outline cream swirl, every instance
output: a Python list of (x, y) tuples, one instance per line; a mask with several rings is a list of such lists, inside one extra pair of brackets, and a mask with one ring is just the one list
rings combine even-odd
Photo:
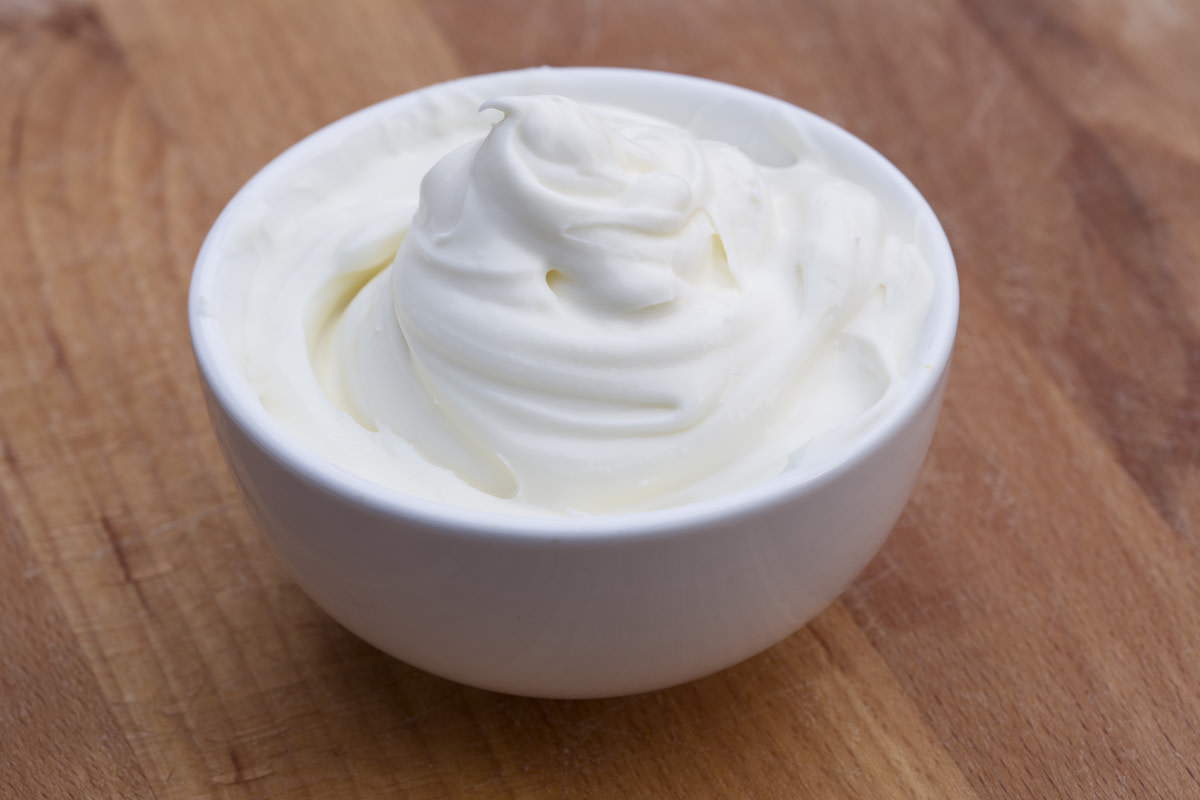
[[(807, 442), (848, 426), (878, 404), (904, 372), (931, 295), (931, 276), (913, 247), (887, 232), (879, 202), (866, 191), (811, 164), (762, 168), (737, 149), (640, 116), (545, 95), (494, 99), (483, 106), (504, 114), (485, 137), (455, 149), (429, 170), (421, 183), (419, 204), (394, 259), (342, 305), (327, 299), (348, 292), (344, 273), (309, 314), (310, 357), (327, 397), (375, 435), (405, 441), (423, 460), (465, 482), (455, 501), (473, 505), (474, 490), (521, 509), (602, 513), (684, 503), (767, 478), (803, 456)], [(419, 478), (399, 487), (422, 494)]]

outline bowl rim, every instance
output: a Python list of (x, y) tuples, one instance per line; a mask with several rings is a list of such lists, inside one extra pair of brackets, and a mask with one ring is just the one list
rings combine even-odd
[[(229, 421), (278, 465), (313, 488), (340, 497), (378, 515), (400, 519), (466, 538), (503, 538), (514, 541), (590, 544), (678, 535), (703, 526), (744, 518), (818, 491), (852, 469), (893, 438), (935, 398), (950, 363), (956, 335), (960, 301), (957, 268), (945, 231), (926, 199), (896, 166), (865, 142), (829, 120), (779, 98), (731, 84), (679, 73), (611, 67), (543, 67), (475, 75), (426, 86), (367, 106), (313, 132), (268, 162), (229, 200), (209, 230), (197, 256), (189, 286), (188, 321), (193, 354), (201, 379)], [(932, 333), (923, 358), (926, 368), (915, 367), (896, 400), (837, 461), (810, 469), (787, 471), (764, 481), (703, 500), (664, 508), (597, 515), (541, 515), (477, 510), (427, 499), (385, 486), (330, 462), (309, 448), (261, 405), (221, 338), (220, 326), (208, 307), (208, 290), (220, 268), (220, 243), (241, 209), (267, 184), (331, 140), (344, 136), (427, 93), (530, 76), (549, 70), (580, 86), (636, 81), (639, 86), (667, 90), (681, 84), (800, 115), (806, 132), (816, 128), (853, 148), (882, 180), (890, 181), (913, 201), (916, 212), (929, 215), (929, 246), (938, 256), (929, 263), (935, 278), (930, 312)]]

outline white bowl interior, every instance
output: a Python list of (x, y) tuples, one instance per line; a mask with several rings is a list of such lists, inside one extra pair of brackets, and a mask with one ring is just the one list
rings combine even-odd
[[(802, 489), (817, 489), (915, 414), (935, 391), (950, 357), (958, 316), (957, 274), (948, 241), (930, 206), (906, 177), (873, 149), (832, 123), (782, 101), (744, 89), (692, 77), (644, 71), (602, 68), (554, 69), (542, 68), (468, 78), (423, 89), (364, 109), (307, 137), (266, 166), (231, 200), (210, 231), (197, 260), (190, 291), (189, 318), (196, 361), (215, 400), (260, 447), (314, 483), (385, 512), (426, 521), (438, 520), (465, 534), (545, 537), (632, 536), (684, 530), (698, 521), (735, 514)], [(785, 166), (802, 153), (825, 159), (842, 175), (870, 189), (883, 200), (890, 229), (915, 243), (934, 273), (935, 295), (919, 345), (918, 367), (902, 398), (872, 425), (840, 463), (814, 471), (789, 471), (761, 484), (698, 503), (652, 511), (594, 517), (551, 518), (496, 515), (434, 503), (383, 487), (323, 460), (302, 445), (264, 409), (239, 369), (231, 342), (237, 305), (244, 295), (245, 263), (229, 258), (228, 243), (238, 226), (254, 223), (261, 208), (299, 170), (320, 159), (339, 158), (361, 137), (373, 137), (429, 100), (477, 105), (493, 95), (557, 93), (585, 102), (620, 105), (687, 126), (702, 136), (736, 145), (762, 163)]]

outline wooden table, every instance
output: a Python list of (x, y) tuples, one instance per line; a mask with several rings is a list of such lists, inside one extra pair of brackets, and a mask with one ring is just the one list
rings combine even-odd
[[(1200, 9), (1195, 2), (842, 2), (611, 0), (607, 3), (264, 0), (0, 0), (0, 797), (355, 797), (1200, 798), (1200, 89)], [(872, 143), (910, 175), (942, 216), (960, 263), (963, 307), (954, 374), (933, 449), (911, 503), (880, 555), (835, 606), (779, 646), (722, 674), (661, 693), (604, 701), (542, 702), (471, 690), (421, 673), (362, 644), (308, 602), (269, 553), (237, 496), (201, 404), (183, 313), (191, 264), (208, 225), (244, 179), (298, 137), (361, 106), (444, 78), (542, 63), (626, 65), (693, 73), (769, 92), (829, 117)]]

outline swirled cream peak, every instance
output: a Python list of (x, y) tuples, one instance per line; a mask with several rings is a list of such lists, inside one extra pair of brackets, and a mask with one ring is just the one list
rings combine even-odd
[(265, 404), (320, 450), (347, 468), (414, 494), (479, 507), (522, 511), (608, 513), (689, 502), (762, 480), (826, 450), (882, 405), (905, 372), (931, 297), (931, 276), (915, 249), (887, 231), (881, 204), (866, 191), (810, 163), (766, 169), (729, 144), (699, 139), (684, 129), (624, 111), (590, 107), (556, 96), (512, 96), (489, 100), (482, 110), (500, 119), (484, 134), (463, 142), (432, 137), (445, 154), (430, 167), (430, 151), (361, 181), (331, 206), (322, 228), (278, 249), (281, 283), (270, 288), (286, 312), (259, 325), (271, 354), (252, 360), (267, 378), (258, 382)]

